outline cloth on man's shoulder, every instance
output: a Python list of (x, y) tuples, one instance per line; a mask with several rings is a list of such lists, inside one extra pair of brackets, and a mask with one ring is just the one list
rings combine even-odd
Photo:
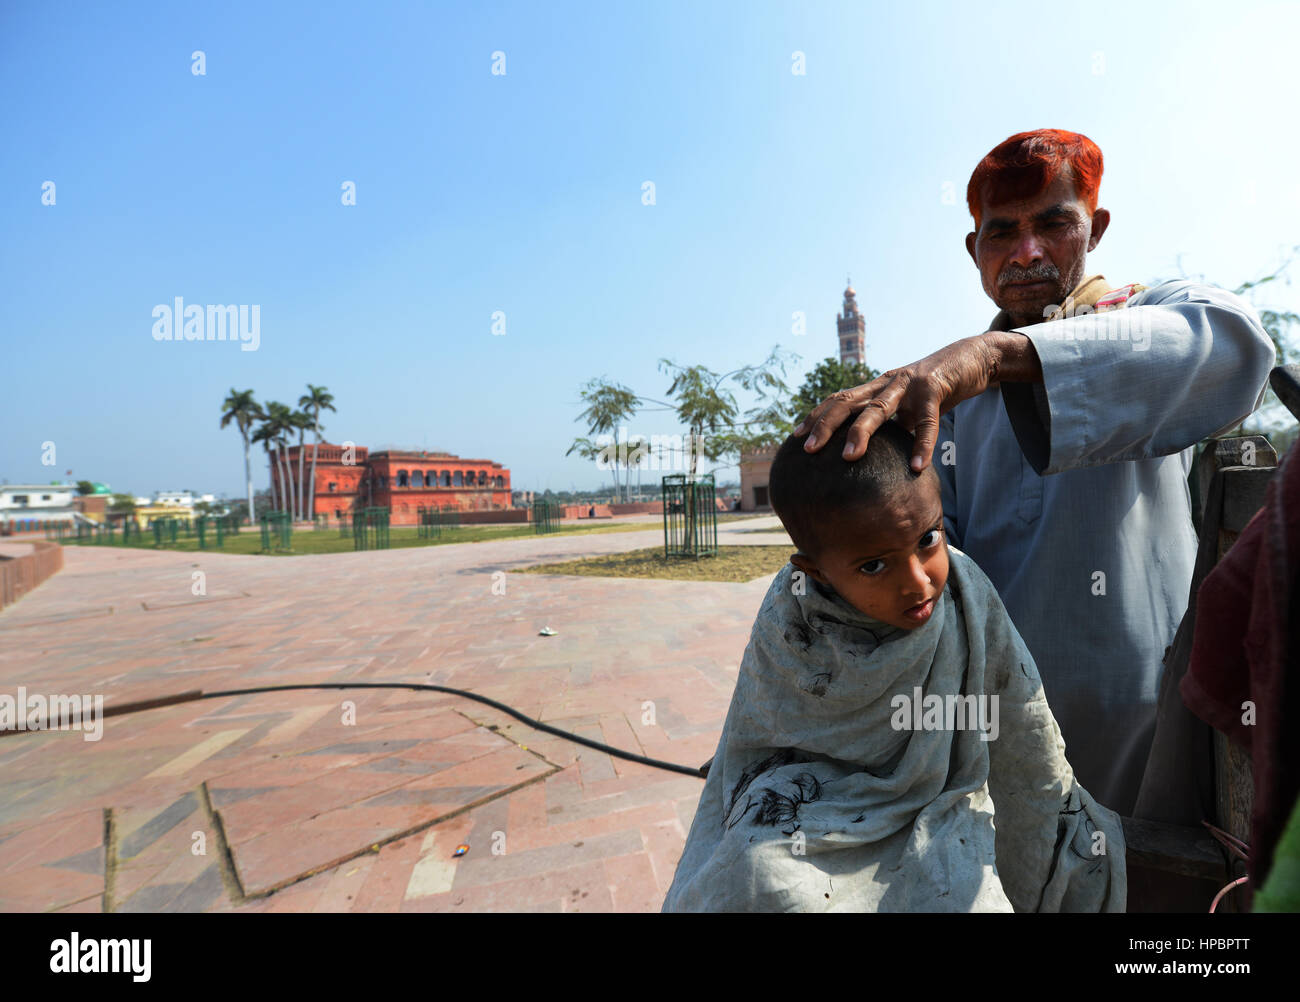
[(756, 619), (722, 734), (664, 911), (1123, 911), (1126, 897), (1123, 833), (1117, 815), (1097, 803), (1075, 780), (1034, 663), (988, 580), (970, 558), (951, 547), (948, 584), (928, 623), (908, 632), (871, 619), (788, 565), (775, 577)]

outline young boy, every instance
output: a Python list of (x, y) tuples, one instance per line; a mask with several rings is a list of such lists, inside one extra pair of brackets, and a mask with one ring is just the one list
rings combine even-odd
[(787, 438), (772, 463), (769, 487), (774, 508), (799, 551), (775, 578), (757, 616), (723, 732), (663, 911), (1124, 911), (1126, 894), (1123, 833), (1118, 818), (1077, 785), (1032, 659), (987, 578), (967, 556), (945, 544), (939, 481), (932, 467), (918, 475), (908, 467), (914, 438), (891, 420), (872, 436), (866, 455), (852, 463), (841, 459), (848, 423), (816, 454), (803, 451), (803, 436)]

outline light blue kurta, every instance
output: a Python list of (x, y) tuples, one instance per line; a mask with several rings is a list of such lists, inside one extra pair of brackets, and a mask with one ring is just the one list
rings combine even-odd
[(933, 462), (941, 480), (948, 540), (975, 560), (994, 585), (1036, 662), (1075, 774), (1098, 801), (1126, 816), (1132, 811), (1151, 742), (1162, 660), (1186, 608), (1197, 545), (1187, 484), (1196, 442), (1230, 430), (1260, 404), (1275, 351), (1251, 306), (1222, 289), (1175, 280), (1141, 291), (1125, 308), (1017, 328), (1031, 339), (1043, 367), (1043, 384), (1006, 383), (960, 404), (944, 416)]

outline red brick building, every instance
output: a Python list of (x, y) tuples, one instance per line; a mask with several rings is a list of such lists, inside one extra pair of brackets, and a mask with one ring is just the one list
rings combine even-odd
[[(372, 453), (364, 447), (320, 443), (318, 447), (308, 443), (303, 450), (302, 479), (310, 481), (313, 449), (317, 449), (314, 488), (316, 513), (336, 517), (336, 513), (372, 506), (389, 508), (392, 524), (415, 524), (419, 507), (451, 508), (463, 511), (499, 510), (511, 507), (510, 471), (497, 462), (481, 459), (467, 459), (440, 452), (386, 450)], [(298, 491), (298, 445), (285, 450), (290, 480)], [(281, 490), (280, 471), (271, 463), (276, 492)]]

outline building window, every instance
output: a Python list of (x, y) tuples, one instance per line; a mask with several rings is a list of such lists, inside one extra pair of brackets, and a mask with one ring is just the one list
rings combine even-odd
[(451, 486), (452, 480), (450, 471), (444, 471), (442, 475), (442, 480), (443, 486)]
[(337, 488), (337, 482), (329, 482), (328, 487), (328, 492), (335, 492)]
[(397, 477), (396, 486), (399, 487), (408, 487), (408, 473), (404, 470), (399, 470), (397, 473)]
[(13, 502), (18, 505), (25, 505), (29, 504), (29, 495), (13, 495)]
[(464, 482), (464, 475), (462, 471), (456, 471), (454, 477), (454, 486), (463, 486)]

